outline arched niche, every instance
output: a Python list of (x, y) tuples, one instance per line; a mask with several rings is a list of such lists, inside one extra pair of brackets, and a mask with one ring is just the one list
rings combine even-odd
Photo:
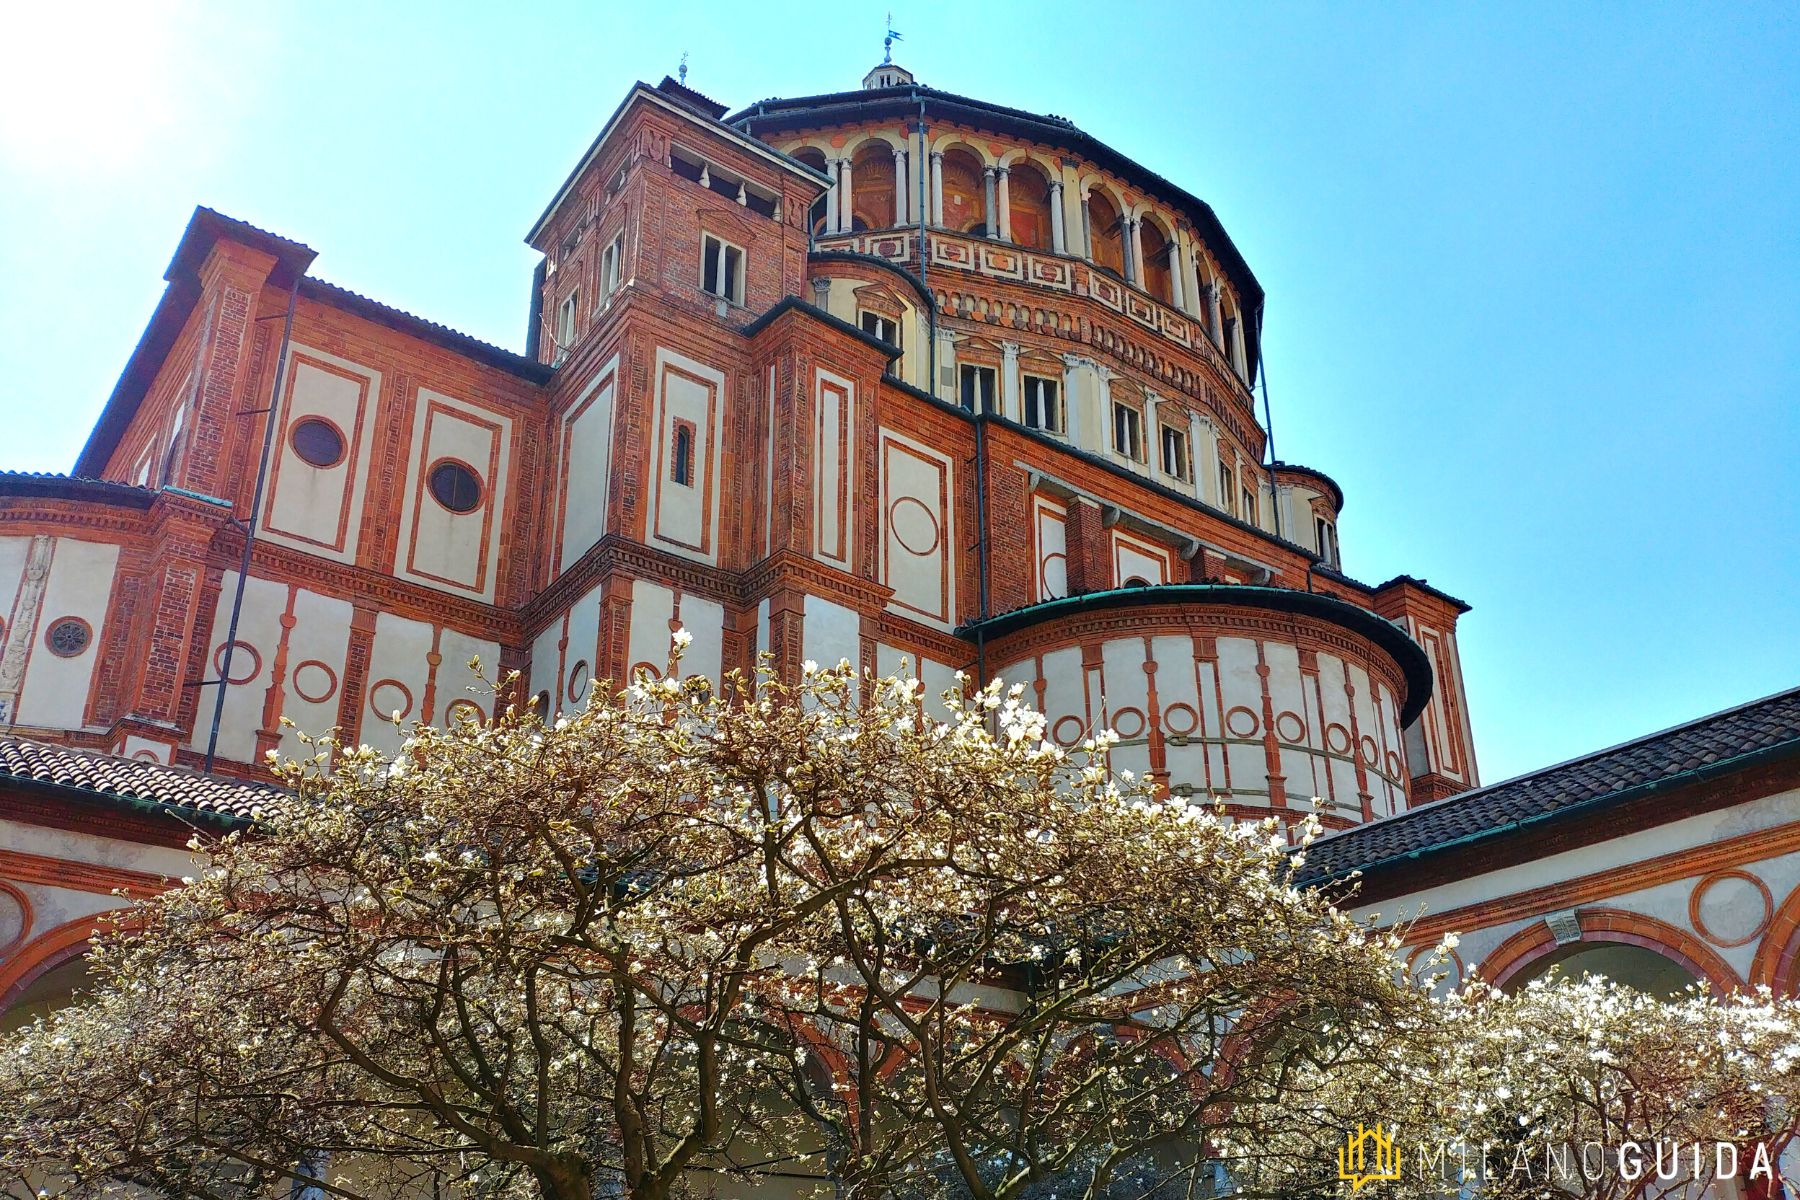
[(1143, 288), (1153, 297), (1165, 304), (1173, 304), (1171, 260), (1174, 248), (1172, 239), (1156, 218), (1146, 214), (1142, 219), (1139, 232), (1144, 266)]
[(1123, 225), (1120, 211), (1106, 193), (1097, 190), (1090, 193), (1087, 200), (1087, 215), (1090, 244), (1089, 258), (1096, 265), (1123, 277), (1124, 272)]
[(863, 144), (852, 157), (852, 204), (856, 228), (885, 229), (896, 225), (895, 205), (896, 175), (892, 148), (886, 141), (872, 140)]
[(944, 152), (941, 165), (942, 179), (942, 226), (950, 230), (987, 236), (989, 222), (987, 213), (983, 164), (973, 152), (959, 147), (952, 147)]
[(1053, 244), (1050, 181), (1038, 166), (1028, 160), (1018, 160), (1011, 167), (1009, 177), (1010, 237), (1015, 244), (1033, 249), (1050, 250)]

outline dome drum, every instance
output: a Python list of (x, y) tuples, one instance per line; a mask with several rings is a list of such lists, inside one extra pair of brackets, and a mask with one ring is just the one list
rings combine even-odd
[(1232, 585), (1169, 585), (1090, 594), (1016, 610), (961, 632), (985, 637), (989, 673), (1026, 686), (1026, 698), (1048, 715), (1052, 740), (1073, 746), (1103, 727), (1118, 734), (1113, 765), (1156, 780), (1175, 796), (1222, 803), (1237, 817), (1311, 812), (1315, 796), (1325, 825), (1338, 829), (1405, 809), (1410, 774), (1403, 735), (1430, 696), (1431, 670), (1420, 648), (1391, 624), (1338, 600), (1310, 593)]

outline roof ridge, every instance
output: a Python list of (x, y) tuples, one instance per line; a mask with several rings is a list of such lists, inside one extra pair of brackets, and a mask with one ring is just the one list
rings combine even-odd
[(1477, 799), (1505, 788), (1513, 788), (1547, 776), (1701, 726), (1722, 721), (1757, 707), (1800, 698), (1800, 686), (1795, 686), (1685, 721), (1530, 771), (1409, 808), (1405, 811), (1336, 831), (1316, 840), (1314, 847), (1369, 829), (1393, 827), (1415, 817), (1434, 813), (1457, 802)]
[[(208, 773), (193, 767), (132, 757), (104, 750), (48, 741), (16, 734), (0, 734), (0, 745), (18, 745), (55, 753), (78, 756), (90, 762), (115, 763), (137, 771), (152, 771), (170, 774), (216, 786), (286, 794), (287, 790), (276, 783), (242, 779)], [(13, 775), (1, 765), (0, 775)]]

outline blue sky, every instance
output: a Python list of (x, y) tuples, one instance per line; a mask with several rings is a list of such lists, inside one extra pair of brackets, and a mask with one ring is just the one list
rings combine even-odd
[[(1266, 288), (1268, 369), (1280, 456), (1330, 472), (1349, 496), (1341, 530), (1346, 570), (1371, 582), (1410, 572), (1470, 601), (1461, 638), (1481, 769), (1493, 781), (1800, 682), (1800, 9), (1793, 5), (1065, 4), (896, 5), (897, 59), (932, 85), (1067, 118), (1210, 201)], [(203, 203), (313, 245), (318, 275), (501, 344), (522, 347), (531, 256), (520, 238), (635, 77), (655, 81), (689, 51), (692, 84), (725, 103), (851, 88), (879, 57), (884, 7), (771, 4), (242, 4), (146, 1), (15, 8), (0, 61), (0, 466), (66, 471), (160, 292), (162, 272), (192, 206)]]

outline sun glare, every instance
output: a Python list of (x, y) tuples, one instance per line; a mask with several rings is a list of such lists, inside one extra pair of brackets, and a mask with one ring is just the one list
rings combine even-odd
[(107, 169), (139, 161), (177, 121), (187, 56), (183, 44), (191, 44), (193, 7), (189, 2), (101, 0), (79, 5), (14, 0), (0, 5), (8, 31), (0, 46), (0, 158), (16, 171)]

